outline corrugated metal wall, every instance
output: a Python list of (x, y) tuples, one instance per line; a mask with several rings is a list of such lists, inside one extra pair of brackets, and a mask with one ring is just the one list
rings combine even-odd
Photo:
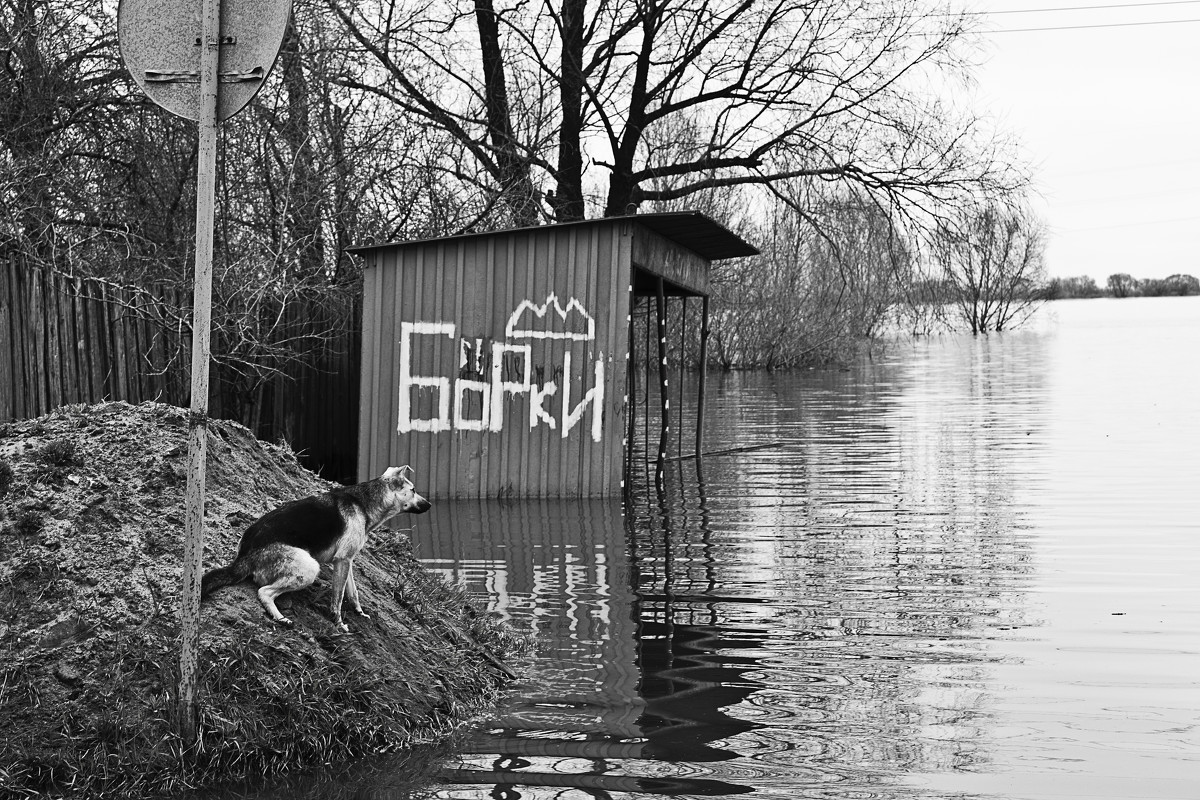
[(419, 484), (438, 498), (510, 497), (591, 497), (615, 495), (621, 491), (632, 224), (623, 220), (598, 220), (589, 224), (554, 226), (383, 247), (366, 252), (362, 360), (363, 367), (359, 459), (359, 478), (380, 474), (388, 465), (410, 464), (417, 472)]

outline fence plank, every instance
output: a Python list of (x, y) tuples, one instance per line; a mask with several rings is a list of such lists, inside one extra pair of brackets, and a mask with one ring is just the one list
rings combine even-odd
[(132, 291), (126, 301), (131, 344), (128, 355), (130, 372), (133, 382), (133, 395), (142, 400), (152, 400), (154, 396), (148, 381), (145, 353), (147, 347), (141, 315), (142, 309), (142, 298), (140, 293)]
[(49, 407), (53, 408), (63, 405), (62, 378), (62, 369), (60, 319), (54, 275), (41, 270), (41, 287), (43, 318), (45, 328), (47, 365), (46, 387)]
[(29, 408), (28, 399), (29, 384), (28, 365), (31, 343), (28, 327), (28, 308), (24, 294), (24, 285), (17, 261), (9, 263), (10, 295), (13, 300), (11, 330), (13, 338), (12, 346), (13, 384), (13, 417), (20, 418), (27, 416)]
[(86, 402), (93, 403), (97, 401), (99, 396), (96, 389), (96, 366), (94, 356), (94, 326), (93, 321), (94, 313), (93, 304), (89, 292), (89, 283), (76, 277), (75, 288), (78, 306), (79, 345), (80, 355), (80, 387)]
[(43, 281), (40, 273), (27, 275), (26, 292), (29, 299), (30, 326), (34, 339), (34, 359), (31, 365), (32, 369), (33, 408), (41, 409), (48, 407), (49, 403), (47, 379), (48, 369), (48, 359), (46, 348), (44, 309), (44, 296), (42, 290)]
[(60, 317), (59, 323), (60, 331), (60, 352), (62, 356), (61, 383), (64, 403), (82, 403), (82, 395), (79, 389), (79, 372), (77, 342), (77, 318), (75, 312), (74, 294), (72, 290), (72, 279), (67, 276), (55, 276), (56, 304)]
[(13, 396), (17, 386), (14, 354), (17, 338), (12, 331), (14, 301), (10, 271), (14, 267), (11, 259), (0, 260), (0, 421), (5, 421), (15, 417), (14, 409), (15, 405)]
[(110, 359), (113, 376), (113, 383), (112, 400), (129, 400), (130, 396), (128, 392), (128, 379), (125, 358), (124, 313), (114, 292), (106, 292), (107, 308), (111, 346)]
[(83, 345), (83, 321), (80, 315), (82, 308), (82, 300), (79, 296), (78, 287), (78, 279), (73, 277), (65, 277), (62, 282), (68, 321), (70, 325), (70, 337), (64, 345), (71, 357), (70, 384), (71, 402), (78, 403), (88, 402), (88, 394), (86, 386), (86, 371), (84, 367), (86, 356)]
[(143, 296), (143, 307), (146, 318), (142, 320), (143, 334), (142, 367), (148, 399), (167, 402), (167, 398), (164, 390), (160, 366), (160, 338), (158, 334), (157, 315), (157, 297), (149, 292)]
[(94, 282), (88, 282), (86, 290), (87, 296), (87, 320), (89, 351), (89, 381), (91, 388), (91, 397), (93, 402), (98, 402), (106, 397), (105, 390), (105, 373), (107, 369), (107, 349), (104, 336), (103, 321), (104, 308), (100, 298), (99, 289)]

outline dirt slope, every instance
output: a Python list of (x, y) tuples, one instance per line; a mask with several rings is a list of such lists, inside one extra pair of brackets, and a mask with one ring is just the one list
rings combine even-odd
[[(493, 704), (502, 674), (493, 660), (510, 656), (523, 645), (412, 560), (405, 535), (378, 531), (358, 563), (357, 580), (370, 621), (350, 614), (351, 634), (338, 633), (328, 617), (328, 581), (291, 595), (292, 630), (270, 624), (248, 586), (226, 589), (202, 608), (201, 743), (183, 754), (167, 723), (177, 657), (174, 649), (182, 548), (187, 426), (186, 410), (159, 404), (108, 403), (64, 408), (40, 419), (0, 425), (0, 720), (0, 797), (55, 794), (136, 796), (172, 792), (222, 779), (389, 750), (442, 737)], [(205, 568), (231, 561), (242, 529), (279, 502), (323, 491), (328, 485), (300, 467), (290, 449), (258, 441), (241, 425), (214, 420), (209, 433)], [(400, 517), (401, 526), (421, 519)]]

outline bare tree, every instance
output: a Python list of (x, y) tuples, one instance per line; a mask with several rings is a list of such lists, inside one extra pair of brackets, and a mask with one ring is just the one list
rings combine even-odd
[(994, 202), (979, 208), (960, 210), (955, 217), (940, 224), (933, 246), (933, 254), (951, 288), (952, 298), (961, 318), (975, 334), (1004, 330), (1025, 319), (1042, 300), (1041, 287), (1045, 279), (1044, 255), (1045, 231), (1043, 224), (1026, 208)]
[(127, 238), (130, 229), (111, 213), (114, 208), (92, 202), (97, 188), (105, 184), (119, 158), (107, 145), (121, 134), (112, 124), (115, 109), (126, 103), (129, 83), (117, 57), (114, 21), (103, 12), (101, 0), (0, 0), (0, 238), (18, 242), (23, 255), (45, 265), (74, 248), (86, 251), (97, 238)]
[(1107, 280), (1107, 285), (1110, 292), (1114, 298), (1125, 298), (1136, 294), (1138, 290), (1138, 281), (1130, 275), (1126, 273), (1117, 273), (1109, 276)]
[(776, 205), (770, 216), (747, 231), (764, 250), (761, 256), (739, 261), (736, 266), (716, 265), (714, 272), (714, 315), (712, 325), (712, 349), (716, 362), (723, 367), (779, 369), (846, 361), (877, 337), (890, 317), (893, 306), (900, 301), (912, 270), (910, 249), (883, 208), (858, 196), (814, 202), (804, 216), (785, 204)]
[(933, 73), (960, 65), (962, 46), (969, 40), (969, 16), (907, 0), (890, 0), (883, 6), (848, 1), (775, 0), (767, 5), (746, 0), (561, 0), (429, 4), (421, 0), (329, 1), (356, 43), (375, 61), (376, 73), (344, 78), (345, 85), (376, 94), (453, 137), (476, 164), (459, 176), (465, 186), (506, 202), (510, 221), (527, 222), (530, 202), (544, 197), (541, 214), (561, 220), (628, 213), (644, 202), (677, 200), (709, 189), (754, 184), (770, 186), (794, 178), (818, 179), (862, 187), (901, 207), (941, 201), (979, 190), (1000, 191), (1020, 186), (1025, 178), (1013, 169), (1004, 145), (973, 117), (930, 98), (921, 86)]
[[(973, 195), (1018, 188), (1025, 179), (980, 120), (938, 101), (926, 90), (932, 76), (958, 69), (970, 18), (908, 0), (871, 7), (854, 0), (779, 0), (763, 5), (744, 0), (482, 0), (442, 3), (411, 0), (298, 0), (278, 66), (248, 110), (224, 125), (216, 248), (218, 368), (234, 394), (245, 396), (350, 324), (358, 266), (344, 254), (351, 244), (632, 211), (649, 203), (657, 209), (699, 207), (765, 247), (767, 255), (729, 278), (718, 292), (727, 309), (720, 333), (732, 364), (782, 366), (836, 358), (877, 330), (880, 308), (912, 284), (911, 227), (928, 226)], [(142, 98), (120, 64), (111, 15), (101, 0), (0, 0), (0, 243), (61, 271), (130, 284), (166, 284), (165, 296), (186, 298), (191, 272), (195, 130)], [(299, 325), (298, 306), (321, 324)]]

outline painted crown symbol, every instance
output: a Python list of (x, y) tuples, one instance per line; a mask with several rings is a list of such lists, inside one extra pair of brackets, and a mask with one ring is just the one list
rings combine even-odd
[(588, 341), (595, 339), (595, 321), (575, 298), (571, 298), (564, 307), (556, 295), (552, 292), (541, 305), (527, 299), (521, 302), (509, 317), (505, 330), (506, 339), (566, 339)]

